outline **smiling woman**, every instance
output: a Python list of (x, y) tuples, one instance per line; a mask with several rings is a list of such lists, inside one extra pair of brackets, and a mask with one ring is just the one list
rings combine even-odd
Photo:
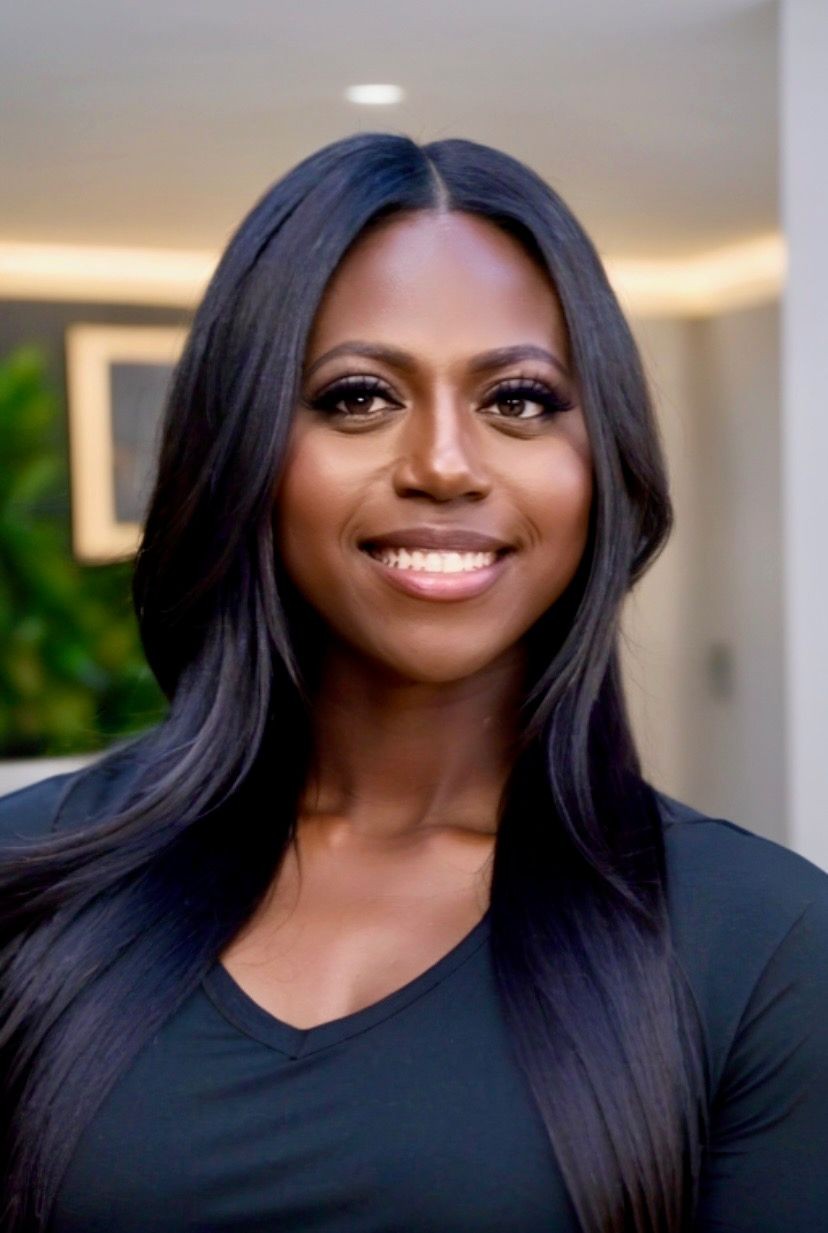
[[(333, 276), (320, 306), (309, 342), (308, 367), (277, 504), (278, 553), (294, 583), (339, 638), (410, 681), (456, 681), (522, 652), (522, 637), (570, 584), (586, 546), (592, 491), (590, 442), (574, 381), (567, 371), (568, 338), (549, 275), (519, 242), (485, 219), (461, 212), (422, 212), (394, 216), (364, 233)], [(410, 602), (411, 595), (433, 600), (479, 600), (445, 609)]]
[(492, 1231), (581, 1233), (807, 1233), (828, 1210), (828, 1026), (820, 975), (828, 958), (828, 878), (804, 859), (660, 794), (641, 777), (617, 664), (621, 601), (663, 545), (672, 519), (659, 442), (636, 350), (591, 243), (557, 194), (514, 158), (471, 142), (363, 134), (310, 156), (266, 193), (233, 237), (197, 313), (170, 395), (157, 482), (135, 571), (135, 600), (148, 659), (171, 704), (158, 729), (82, 774), (48, 781), (0, 801), (0, 950), (3, 1226), (10, 1233), (184, 1233)]

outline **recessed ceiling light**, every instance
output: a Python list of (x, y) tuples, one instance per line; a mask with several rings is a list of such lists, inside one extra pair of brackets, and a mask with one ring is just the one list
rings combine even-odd
[(350, 102), (362, 105), (391, 105), (401, 102), (404, 96), (404, 91), (400, 86), (392, 84), (358, 84), (347, 87), (345, 91), (345, 98)]

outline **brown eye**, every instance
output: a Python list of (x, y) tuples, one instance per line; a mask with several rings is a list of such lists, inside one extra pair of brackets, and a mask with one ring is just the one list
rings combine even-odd
[(353, 392), (344, 395), (335, 406), (337, 410), (341, 407), (343, 411), (349, 414), (357, 414), (370, 411), (377, 397), (373, 394), (362, 394)]
[(367, 418), (378, 415), (384, 408), (380, 405), (374, 405), (384, 401), (397, 409), (401, 405), (382, 382), (375, 378), (353, 377), (338, 381), (311, 400), (309, 405), (315, 410), (345, 418)]
[[(528, 403), (526, 399), (511, 396), (498, 399), (497, 404), (498, 409), (506, 416), (517, 418), (537, 418), (544, 413), (544, 407), (539, 403)], [(525, 417), (523, 413), (527, 406), (531, 407), (534, 406), (539, 409)]]
[(572, 408), (574, 404), (562, 391), (556, 390), (542, 382), (516, 379), (512, 381), (503, 383), (494, 390), (485, 404), (487, 408), (494, 407), (498, 409), (500, 417), (522, 421), (543, 419)]

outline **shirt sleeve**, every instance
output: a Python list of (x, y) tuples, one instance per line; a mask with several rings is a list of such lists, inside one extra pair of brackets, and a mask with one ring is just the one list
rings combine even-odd
[(76, 774), (70, 773), (47, 778), (0, 797), (0, 856), (7, 856), (28, 845), (29, 841), (42, 839), (48, 836), (61, 803), (68, 789), (76, 778)]
[(817, 1233), (828, 1228), (828, 899), (822, 896), (805, 908), (776, 946), (754, 986), (738, 1027), (711, 1111), (709, 1145), (701, 1175), (696, 1233)]

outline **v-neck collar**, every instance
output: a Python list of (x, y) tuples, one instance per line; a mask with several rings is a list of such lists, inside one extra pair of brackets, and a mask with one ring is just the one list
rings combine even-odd
[(268, 1047), (275, 1049), (294, 1059), (306, 1056), (367, 1031), (398, 1012), (446, 978), (478, 949), (491, 933), (490, 907), (482, 918), (458, 943), (426, 970), (401, 987), (363, 1009), (307, 1029), (301, 1029), (287, 1023), (264, 1009), (243, 990), (220, 962), (216, 963), (205, 976), (203, 986), (214, 1006), (237, 1029)]

